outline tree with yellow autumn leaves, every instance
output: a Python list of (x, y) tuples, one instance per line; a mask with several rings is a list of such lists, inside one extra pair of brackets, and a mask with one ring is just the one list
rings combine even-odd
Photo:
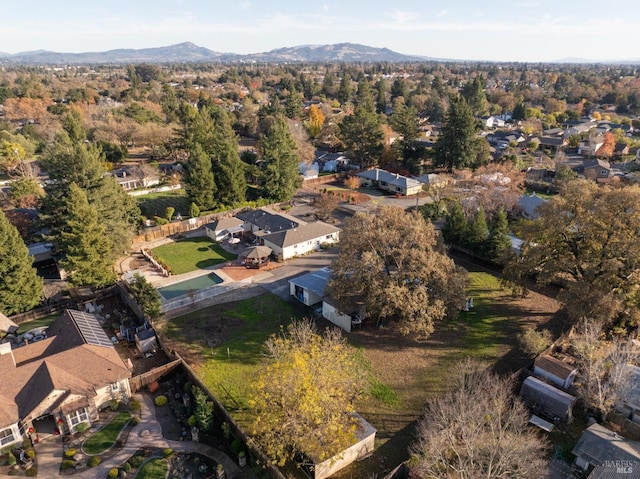
[(332, 457), (356, 442), (356, 433), (359, 423), (355, 415), (354, 402), (362, 394), (365, 376), (363, 368), (353, 349), (349, 347), (338, 329), (328, 329), (320, 335), (310, 320), (295, 321), (279, 335), (272, 335), (265, 344), (264, 368), (253, 385), (249, 403), (255, 417), (252, 428), (256, 440), (274, 463), (280, 466), (299, 455), (318, 463)]

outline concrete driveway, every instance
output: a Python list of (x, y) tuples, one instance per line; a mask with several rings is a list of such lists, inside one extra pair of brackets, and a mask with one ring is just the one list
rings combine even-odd
[(253, 283), (257, 284), (267, 291), (278, 296), (286, 301), (290, 298), (289, 284), (288, 280), (292, 278), (330, 265), (333, 260), (337, 258), (338, 250), (336, 247), (322, 251), (315, 252), (309, 255), (287, 261), (284, 266), (254, 277)]

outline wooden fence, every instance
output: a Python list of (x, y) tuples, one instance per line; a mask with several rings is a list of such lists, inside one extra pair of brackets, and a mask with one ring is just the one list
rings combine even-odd
[(151, 369), (151, 370), (129, 379), (130, 388), (132, 393), (134, 393), (154, 382), (179, 366), (184, 362), (180, 358), (164, 365)]
[[(205, 391), (214, 404), (214, 412), (224, 423), (228, 424), (231, 434), (237, 439), (245, 444), (249, 455), (255, 463), (264, 469), (271, 479), (286, 479), (277, 467), (271, 463), (269, 459), (258, 446), (256, 442), (244, 432), (236, 422), (229, 414), (224, 407), (198, 377), (186, 362), (182, 361), (182, 364), (189, 376), (191, 381), (198, 387)], [(174, 353), (176, 357), (181, 358), (177, 353)]]

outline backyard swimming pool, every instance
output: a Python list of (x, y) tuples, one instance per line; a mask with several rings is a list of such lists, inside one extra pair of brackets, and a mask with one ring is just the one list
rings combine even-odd
[(163, 298), (167, 301), (187, 294), (191, 291), (196, 292), (203, 289), (222, 283), (223, 279), (213, 272), (208, 274), (173, 284), (164, 287), (158, 288), (158, 291)]

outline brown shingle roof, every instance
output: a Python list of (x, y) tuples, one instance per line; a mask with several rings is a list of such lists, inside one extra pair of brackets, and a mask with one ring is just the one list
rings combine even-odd
[(25, 417), (45, 398), (54, 391), (92, 396), (96, 389), (130, 376), (130, 372), (125, 365), (112, 345), (104, 346), (86, 344), (69, 314), (65, 313), (49, 327), (48, 332), (52, 337), (13, 350), (11, 354), (0, 355), (0, 395), (8, 399), (0, 404), (0, 427), (12, 424)]
[(571, 365), (559, 360), (552, 356), (548, 355), (541, 355), (536, 358), (535, 362), (535, 366), (536, 366), (563, 380), (565, 380), (571, 373), (575, 371), (575, 367)]

